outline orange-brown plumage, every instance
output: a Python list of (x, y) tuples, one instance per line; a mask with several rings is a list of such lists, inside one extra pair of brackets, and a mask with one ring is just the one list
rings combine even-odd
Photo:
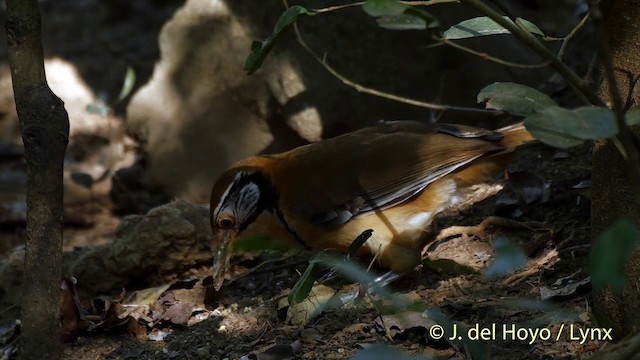
[[(238, 236), (264, 236), (318, 250), (330, 248), (345, 251), (354, 239), (365, 230), (374, 229), (373, 234), (361, 249), (361, 253), (376, 254), (380, 263), (395, 272), (407, 272), (419, 263), (424, 237), (435, 215), (463, 200), (470, 186), (485, 181), (501, 170), (515, 146), (534, 140), (521, 124), (493, 131), (458, 125), (435, 124), (431, 125), (415, 122), (401, 121), (384, 123), (275, 155), (252, 157), (239, 162), (221, 176), (214, 186), (211, 198), (211, 218), (217, 250), (224, 241), (224, 248)], [(229, 257), (219, 252), (217, 257)]]

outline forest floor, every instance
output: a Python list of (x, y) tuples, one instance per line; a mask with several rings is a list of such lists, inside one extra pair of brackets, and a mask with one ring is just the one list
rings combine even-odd
[[(512, 165), (511, 179), (504, 191), (439, 222), (438, 228), (477, 225), (490, 216), (499, 215), (521, 222), (540, 222), (544, 228), (517, 229), (494, 227), (469, 235), (453, 236), (425, 250), (425, 263), (414, 272), (388, 286), (394, 294), (392, 299), (365, 295), (348, 304), (331, 308), (295, 326), (287, 316), (287, 307), (278, 308), (278, 303), (293, 286), (306, 266), (304, 258), (287, 256), (279, 260), (263, 256), (240, 256), (234, 262), (235, 275), (245, 275), (224, 286), (220, 292), (202, 299), (202, 309), (189, 314), (183, 324), (159, 321), (142, 331), (132, 331), (131, 326), (87, 333), (65, 344), (64, 359), (235, 359), (245, 357), (253, 359), (339, 359), (352, 357), (366, 350), (362, 358), (381, 359), (402, 356), (386, 353), (392, 348), (407, 354), (443, 359), (468, 358), (471, 353), (497, 359), (530, 358), (577, 358), (596, 351), (608, 342), (572, 338), (569, 330), (595, 328), (586, 266), (590, 248), (589, 197), (584, 185), (589, 178), (591, 153), (589, 145), (569, 151), (561, 151), (537, 145), (522, 150)], [(91, 215), (74, 217), (65, 230), (65, 250), (110, 243), (121, 217), (113, 212), (116, 207), (109, 195), (110, 181), (104, 188), (97, 188), (74, 208), (75, 213)], [(64, 16), (58, 9), (51, 14), (48, 39), (54, 55), (69, 57), (90, 87), (110, 87), (97, 74), (103, 66), (89, 63), (105, 48), (99, 43), (67, 43), (65, 36), (75, 31), (73, 16)], [(8, 145), (0, 148), (0, 196), (9, 203), (23, 196), (24, 182), (19, 151)], [(501, 277), (489, 278), (483, 271), (500, 253), (492, 248), (503, 239), (519, 244), (526, 258), (519, 268)], [(129, 48), (127, 34), (144, 32), (149, 43), (154, 43), (162, 22), (157, 19), (136, 25), (126, 19), (117, 26), (101, 29), (102, 42), (111, 42)], [(0, 219), (0, 259), (7, 259), (22, 242), (24, 219), (12, 213), (11, 218)], [(20, 142), (7, 134), (14, 111), (4, 92), (0, 94), (0, 128), (4, 133), (0, 145)], [(138, 50), (141, 82), (150, 76), (157, 48)], [(453, 324), (457, 325), (459, 333), (486, 328), (491, 339), (463, 341), (457, 338), (450, 339)], [(415, 305), (398, 312), (380, 304), (401, 298)], [(7, 84), (6, 57), (0, 51), (0, 89)], [(16, 312), (0, 308), (0, 320), (4, 326), (15, 319)], [(343, 283), (330, 285), (342, 294), (358, 288), (359, 284)], [(74, 162), (81, 170), (83, 161), (95, 161), (93, 157), (77, 156)], [(82, 148), (89, 137), (85, 134), (75, 140), (75, 149)], [(206, 276), (210, 269), (199, 267), (189, 274)], [(80, 9), (72, 1), (64, 3), (80, 14), (91, 9)], [(176, 3), (162, 10), (160, 18), (169, 16)], [(444, 325), (445, 338), (440, 338), (433, 329)], [(535, 340), (528, 330), (539, 331)], [(131, 145), (131, 157), (139, 156)], [(250, 271), (260, 265), (260, 271)]]

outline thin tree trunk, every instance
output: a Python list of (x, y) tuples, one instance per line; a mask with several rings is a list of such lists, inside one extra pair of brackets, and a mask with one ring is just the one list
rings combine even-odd
[(63, 174), (63, 161), (69, 134), (69, 119), (63, 103), (49, 88), (45, 79), (43, 52), (40, 34), (40, 15), (37, 0), (7, 0), (7, 21), (6, 25), (9, 56), (16, 106), (24, 145), (27, 171), (27, 215), (24, 289), (22, 307), (22, 339), (19, 356), (24, 359), (59, 359), (61, 355), (61, 335), (59, 319), (59, 309), (62, 244), (63, 196), (62, 178)]
[[(628, 219), (635, 223), (636, 227), (640, 227), (640, 204), (633, 195), (634, 187), (631, 182), (624, 159), (611, 140), (597, 142), (595, 147), (592, 169), (592, 240), (594, 241), (604, 232), (621, 219)], [(606, 16), (606, 31), (620, 92), (624, 100), (633, 108), (640, 108), (640, 93), (638, 89), (640, 74), (640, 0), (617, 0), (602, 3), (609, 6)], [(640, 249), (636, 248), (625, 267), (627, 283), (622, 292), (616, 292), (606, 289), (594, 289), (594, 311), (601, 325), (613, 328), (616, 340), (640, 330)], [(601, 96), (607, 103), (611, 103), (608, 84), (605, 80), (600, 89)], [(640, 130), (637, 126), (633, 131), (636, 136), (640, 136)]]

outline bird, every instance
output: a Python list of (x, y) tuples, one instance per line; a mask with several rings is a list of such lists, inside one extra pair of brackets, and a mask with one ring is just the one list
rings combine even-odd
[(345, 252), (356, 238), (366, 230), (373, 230), (371, 235), (358, 251), (359, 255), (373, 256), (381, 266), (399, 274), (409, 272), (420, 263), (422, 249), (437, 215), (463, 202), (469, 195), (474, 185), (488, 181), (506, 167), (514, 149), (535, 140), (521, 122), (495, 130), (456, 124), (433, 123), (405, 120), (401, 121), (384, 121), (372, 126), (303, 146), (279, 154), (254, 156), (239, 161), (222, 174), (213, 185), (210, 201), (210, 219), (212, 231), (213, 269), (214, 287), (219, 290), (223, 283), (234, 245), (241, 237), (267, 238), (314, 251), (329, 249)]

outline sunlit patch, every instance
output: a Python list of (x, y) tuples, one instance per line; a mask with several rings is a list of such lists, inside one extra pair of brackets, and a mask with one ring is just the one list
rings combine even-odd
[(45, 70), (48, 83), (52, 91), (64, 101), (66, 109), (69, 115), (70, 127), (70, 136), (80, 132), (96, 134), (97, 133), (108, 134), (113, 126), (109, 124), (109, 119), (99, 115), (87, 112), (87, 106), (98, 101), (97, 97), (80, 75), (74, 64), (65, 60), (58, 58), (45, 59)]

